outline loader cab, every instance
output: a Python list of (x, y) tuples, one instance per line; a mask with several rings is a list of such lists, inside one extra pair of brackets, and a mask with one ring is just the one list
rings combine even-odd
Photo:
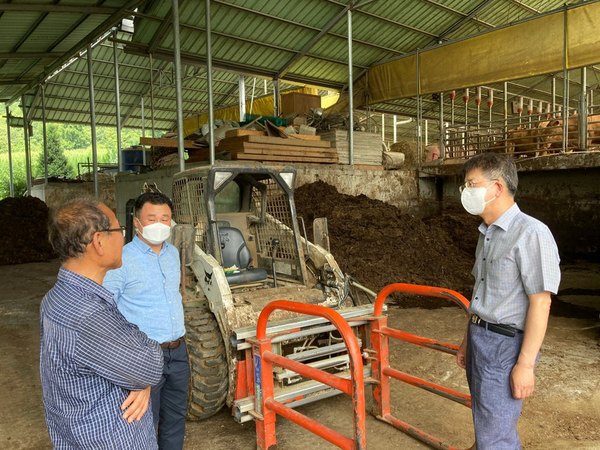
[(294, 168), (257, 165), (243, 165), (230, 163), (188, 170), (174, 176), (173, 193), (175, 222), (192, 224), (196, 231), (196, 245), (219, 261), (232, 288), (254, 286), (271, 287), (278, 284), (305, 284), (306, 270), (293, 196), (293, 190), (296, 173)]

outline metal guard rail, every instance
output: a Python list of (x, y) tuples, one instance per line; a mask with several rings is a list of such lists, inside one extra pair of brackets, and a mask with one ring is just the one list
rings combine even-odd
[(375, 301), (374, 314), (374, 319), (371, 325), (371, 341), (374, 353), (372, 361), (372, 375), (380, 382), (373, 387), (374, 403), (378, 419), (390, 424), (407, 434), (437, 449), (452, 450), (456, 449), (443, 441), (391, 415), (391, 401), (390, 378), (395, 379), (436, 394), (471, 408), (471, 396), (391, 368), (389, 362), (389, 337), (406, 342), (426, 347), (450, 354), (456, 354), (459, 346), (443, 343), (435, 340), (387, 327), (387, 317), (382, 316), (383, 306), (387, 298), (393, 293), (404, 293), (428, 297), (441, 298), (449, 300), (461, 307), (467, 314), (469, 302), (464, 296), (457, 292), (446, 288), (399, 283), (387, 285), (379, 292)]
[[(257, 323), (257, 334), (253, 344), (255, 387), (255, 418), (258, 449), (264, 450), (276, 448), (276, 418), (277, 414), (308, 430), (342, 449), (353, 450), (366, 450), (366, 423), (363, 362), (360, 347), (351, 327), (336, 311), (322, 306), (305, 304), (284, 300), (278, 300), (270, 303), (262, 310)], [(348, 349), (351, 378), (345, 379), (324, 371), (273, 353), (271, 349), (271, 341), (266, 335), (267, 324), (270, 314), (275, 310), (283, 310), (302, 314), (322, 317), (330, 321), (340, 333)], [(273, 364), (291, 370), (305, 377), (313, 379), (352, 396), (354, 440), (274, 400)]]

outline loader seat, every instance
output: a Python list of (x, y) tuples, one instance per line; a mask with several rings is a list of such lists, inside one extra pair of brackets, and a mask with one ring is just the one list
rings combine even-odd
[(230, 285), (253, 283), (267, 279), (267, 273), (265, 269), (251, 267), (252, 259), (251, 254), (246, 244), (244, 237), (239, 229), (231, 227), (219, 227), (219, 236), (224, 269), (235, 265), (241, 270), (237, 273), (225, 274)]

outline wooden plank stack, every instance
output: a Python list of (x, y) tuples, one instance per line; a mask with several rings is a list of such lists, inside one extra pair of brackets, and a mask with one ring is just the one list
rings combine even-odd
[(338, 163), (337, 151), (332, 148), (330, 142), (316, 139), (314, 135), (309, 139), (297, 138), (301, 135), (285, 138), (273, 136), (247, 135), (227, 137), (219, 142), (218, 151), (230, 151), (232, 160), (241, 160), (285, 162), (322, 163)]
[[(375, 165), (382, 165), (382, 145), (381, 136), (376, 133), (360, 132), (354, 131), (354, 164)], [(348, 139), (347, 130), (334, 130), (319, 134), (324, 141), (330, 141), (336, 150), (340, 164), (349, 164)]]

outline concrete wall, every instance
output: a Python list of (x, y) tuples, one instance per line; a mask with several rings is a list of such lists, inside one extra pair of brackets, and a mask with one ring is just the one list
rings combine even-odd
[[(516, 199), (522, 210), (547, 224), (553, 232), (563, 258), (585, 258), (600, 259), (600, 168), (583, 168), (581, 169), (571, 169), (519, 172), (519, 186)], [(459, 203), (458, 186), (463, 182), (459, 176), (444, 177), (443, 198), (445, 203)], [(434, 179), (428, 179), (431, 185)]]
[(340, 193), (355, 196), (362, 194), (370, 198), (380, 200), (403, 209), (416, 207), (419, 203), (419, 195), (420, 189), (416, 170), (381, 170), (380, 165), (373, 168), (355, 168), (350, 166), (332, 165), (296, 165), (297, 171), (296, 188), (319, 180), (336, 187)]

